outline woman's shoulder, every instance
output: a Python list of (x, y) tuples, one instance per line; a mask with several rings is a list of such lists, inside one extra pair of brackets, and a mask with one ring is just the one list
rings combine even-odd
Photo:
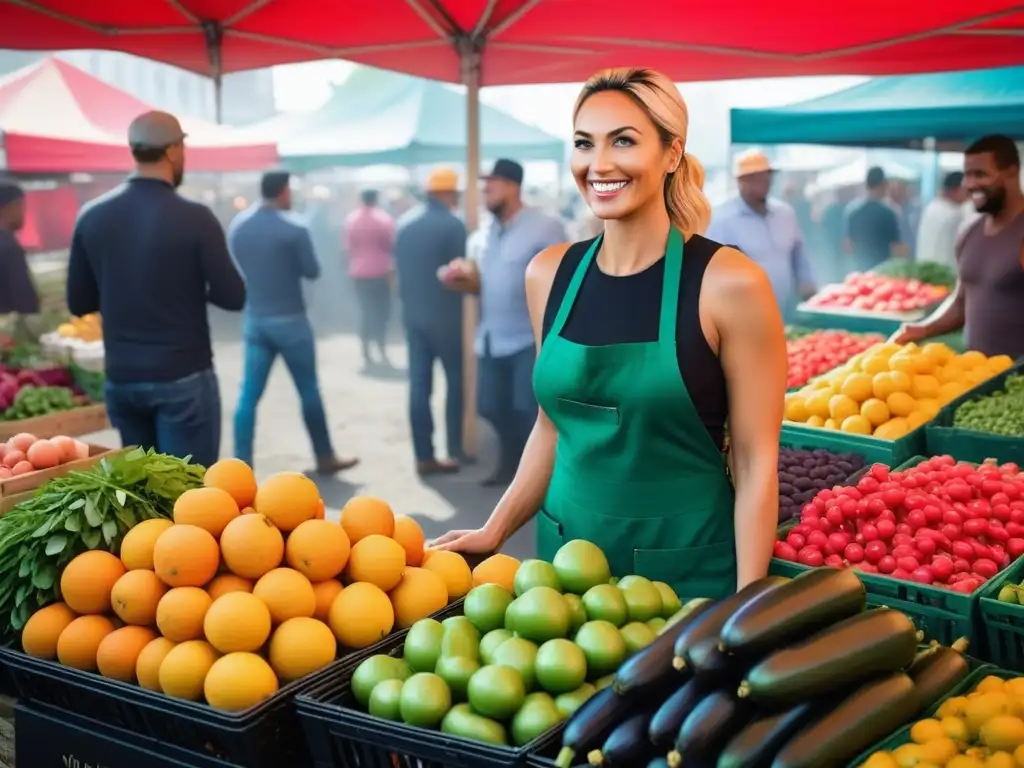
[(527, 269), (526, 275), (527, 281), (553, 282), (557, 274), (578, 266), (587, 250), (593, 243), (596, 238), (584, 241), (560, 243), (546, 247), (532, 259)]

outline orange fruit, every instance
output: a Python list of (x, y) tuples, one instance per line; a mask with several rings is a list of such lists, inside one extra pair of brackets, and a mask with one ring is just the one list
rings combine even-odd
[(58, 639), (63, 631), (76, 617), (74, 613), (66, 604), (61, 602), (52, 604), (37, 611), (29, 618), (23, 629), (21, 638), (22, 648), (27, 655), (40, 659), (51, 660), (56, 659)]
[(174, 524), (171, 520), (156, 518), (140, 522), (129, 530), (123, 539), (120, 548), (120, 558), (128, 570), (153, 570), (153, 552), (157, 538), (168, 528)]
[(314, 482), (304, 475), (294, 472), (283, 472), (271, 476), (260, 484), (255, 497), (253, 505), (257, 512), (267, 516), (282, 532), (289, 532), (298, 527), (301, 523), (316, 517), (321, 500), (318, 488)]
[(330, 579), (325, 581), (313, 584), (314, 592), (316, 599), (316, 608), (313, 617), (323, 622), (327, 621), (331, 605), (336, 597), (342, 591), (343, 587), (342, 583), (335, 579)]
[(206, 469), (204, 477), (204, 485), (209, 488), (215, 488), (225, 491), (232, 496), (238, 508), (243, 509), (252, 505), (257, 491), (257, 481), (251, 468), (242, 460), (235, 458), (226, 458), (218, 461)]
[(157, 637), (142, 649), (137, 658), (135, 671), (137, 680), (140, 686), (145, 689), (160, 692), (159, 675), (160, 664), (169, 652), (176, 644), (172, 641), (164, 637)]
[(366, 648), (380, 641), (390, 633), (395, 623), (395, 612), (387, 594), (371, 583), (356, 583), (347, 587), (336, 597), (329, 612), (328, 623), (336, 638), (342, 645), (352, 649), (361, 649)]
[(281, 623), (289, 619), (299, 617), (312, 617), (316, 609), (316, 598), (311, 582), (298, 571), (288, 568), (278, 568), (269, 572), (258, 580), (252, 593), (266, 604), (274, 623)]
[(271, 628), (271, 614), (265, 603), (256, 596), (247, 592), (233, 592), (220, 597), (212, 603), (205, 615), (203, 625), (205, 637), (216, 650), (222, 653), (243, 652), (253, 652), (259, 650), (270, 636)]
[(395, 524), (395, 518), (392, 509), (385, 500), (371, 496), (355, 496), (346, 503), (341, 512), (341, 523), (349, 537), (350, 543), (354, 545), (362, 539), (373, 534), (390, 537), (394, 534)]
[(60, 590), (64, 600), (70, 609), (79, 614), (103, 614), (111, 609), (111, 591), (114, 585), (127, 570), (121, 560), (108, 552), (100, 550), (90, 550), (78, 555), (69, 562), (62, 573), (60, 581)]
[(61, 633), (57, 643), (57, 657), (61, 664), (85, 671), (95, 671), (97, 667), (97, 653), (100, 644), (105, 637), (115, 630), (113, 622), (105, 616), (94, 615), (76, 617)]
[(206, 673), (203, 690), (207, 703), (214, 708), (234, 712), (245, 710), (255, 706), (277, 692), (279, 685), (277, 677), (267, 661), (253, 653), (238, 652), (228, 654), (216, 660)]
[(216, 538), (220, 536), (223, 530), (229, 522), (240, 514), (238, 505), (235, 500), (227, 491), (213, 487), (188, 489), (175, 501), (173, 513), (175, 525), (193, 525), (204, 529)]
[(160, 688), (166, 695), (187, 700), (197, 701), (202, 697), (207, 674), (219, 656), (208, 642), (200, 640), (191, 640), (177, 645), (168, 652), (161, 663), (159, 673)]
[(406, 553), (406, 564), (415, 567), (421, 566), (423, 562), (425, 543), (425, 536), (421, 527), (413, 517), (406, 515), (397, 515), (394, 519), (394, 529), (392, 538), (402, 546)]
[(252, 581), (243, 578), (230, 573), (224, 573), (217, 576), (207, 585), (206, 590), (212, 599), (216, 600), (223, 595), (234, 592), (246, 592), (251, 593), (254, 585)]
[(449, 600), (454, 600), (465, 596), (473, 586), (473, 578), (471, 570), (462, 555), (455, 552), (438, 550), (432, 553), (430, 559), (423, 567), (427, 570), (438, 574), (445, 582)]
[(156, 638), (156, 633), (148, 627), (136, 626), (124, 626), (106, 635), (100, 643), (97, 650), (97, 669), (102, 676), (130, 683), (135, 682), (138, 657), (146, 646)]
[(313, 519), (324, 520), (326, 516), (326, 509), (325, 504), (322, 498), (321, 498), (318, 505), (316, 514)]
[(398, 585), (388, 594), (394, 609), (396, 626), (400, 629), (408, 629), (413, 623), (442, 609), (447, 605), (448, 599), (447, 588), (444, 581), (438, 574), (424, 568), (411, 568), (406, 568)]
[(185, 586), (200, 587), (208, 583), (216, 574), (220, 564), (220, 552), (217, 541), (212, 534), (203, 528), (192, 525), (181, 525), (175, 524), (162, 533), (156, 542), (153, 555), (154, 571), (167, 584), (172, 587), (181, 587)]
[(405, 551), (399, 543), (383, 535), (372, 534), (360, 540), (352, 547), (345, 578), (350, 582), (364, 582), (371, 583), (386, 592), (395, 587), (401, 579), (403, 570), (406, 566)]
[(157, 607), (156, 624), (162, 635), (178, 644), (203, 637), (204, 618), (212, 603), (210, 596), (203, 590), (197, 587), (178, 587), (168, 591), (161, 599)]
[(350, 553), (350, 546), (347, 534), (342, 526), (326, 520), (313, 519), (302, 523), (290, 533), (286, 542), (285, 559), (289, 566), (305, 575), (311, 582), (320, 582), (338, 576), (346, 566)]
[(327, 624), (312, 618), (297, 617), (284, 622), (275, 630), (270, 642), (268, 657), (272, 668), (281, 680), (287, 682), (301, 678), (324, 667), (336, 659), (337, 651), (337, 641), (331, 629)]
[(249, 579), (257, 579), (280, 565), (284, 556), (285, 542), (281, 532), (267, 516), (260, 514), (245, 514), (231, 521), (222, 533), (220, 540), (220, 547), (225, 563), (233, 574)]
[(111, 591), (111, 599), (113, 611), (121, 620), (130, 625), (149, 626), (155, 622), (158, 603), (168, 590), (168, 586), (151, 570), (132, 570), (124, 574), (114, 585)]
[(472, 571), (473, 579), (473, 586), (478, 586), (482, 584), (493, 583), (502, 587), (510, 593), (514, 593), (514, 579), (520, 564), (519, 560), (503, 553), (497, 553), (479, 563)]

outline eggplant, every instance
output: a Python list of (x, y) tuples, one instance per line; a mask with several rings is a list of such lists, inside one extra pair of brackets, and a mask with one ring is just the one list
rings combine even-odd
[(662, 703), (650, 721), (648, 732), (648, 737), (651, 743), (666, 751), (670, 749), (685, 719), (711, 689), (700, 680), (693, 679), (684, 683)]
[(846, 765), (867, 749), (903, 726), (915, 716), (920, 708), (920, 698), (913, 682), (907, 674), (898, 672), (863, 685), (823, 718), (803, 729), (781, 749), (772, 764), (772, 768), (817, 768)]
[(872, 678), (904, 669), (914, 660), (919, 640), (918, 633), (912, 622), (901, 612), (885, 608), (879, 608), (849, 618), (803, 642), (775, 652), (754, 666), (740, 685), (737, 695), (741, 698), (751, 697), (758, 705), (785, 707), (825, 695), (834, 690), (862, 683)]
[(920, 652), (906, 672), (912, 680), (921, 699), (921, 714), (945, 696), (963, 680), (970, 672), (969, 664), (959, 649), (966, 646), (966, 641), (956, 641), (952, 647), (934, 646)]
[(798, 732), (823, 713), (819, 702), (805, 702), (785, 711), (758, 717), (752, 721), (729, 741), (719, 756), (717, 768), (769, 768), (780, 749)]
[(819, 568), (805, 572), (773, 590), (758, 601), (742, 607), (726, 621), (721, 630), (722, 650), (734, 655), (749, 658), (758, 658), (828, 628), (834, 624), (864, 611), (866, 604), (866, 592), (863, 584), (852, 569)]
[(600, 746), (611, 731), (621, 721), (623, 714), (623, 701), (610, 686), (598, 691), (579, 707), (567, 721), (563, 732), (562, 747), (555, 760), (556, 768), (571, 768), (576, 755), (585, 755), (590, 751)]
[(630, 716), (615, 727), (605, 740), (600, 750), (593, 750), (588, 755), (588, 763), (593, 766), (611, 766), (615, 768), (639, 765), (655, 756), (657, 751), (647, 738), (648, 728), (653, 712), (647, 711)]
[(745, 726), (752, 718), (755, 710), (749, 703), (736, 697), (725, 688), (709, 693), (693, 710), (683, 723), (677, 736), (674, 748), (666, 757), (671, 768), (678, 768), (683, 765), (700, 764), (705, 761), (714, 764), (720, 751), (734, 733)]
[(720, 643), (718, 637), (708, 637), (693, 645), (687, 650), (685, 656), (686, 668), (691, 670), (696, 678), (705, 680), (715, 683), (716, 687), (726, 685), (735, 685), (740, 682), (752, 665), (749, 661), (728, 655), (720, 649)]
[(733, 595), (716, 603), (710, 608), (704, 611), (681, 632), (675, 638), (673, 666), (681, 672), (686, 668), (685, 655), (688, 648), (706, 638), (713, 637), (718, 638), (723, 626), (732, 615), (746, 605), (757, 603), (767, 594), (789, 581), (785, 577), (768, 576), (749, 584)]

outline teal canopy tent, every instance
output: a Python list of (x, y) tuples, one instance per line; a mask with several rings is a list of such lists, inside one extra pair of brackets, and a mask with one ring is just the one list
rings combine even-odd
[[(467, 141), (467, 101), (465, 95), (440, 82), (360, 66), (344, 83), (337, 86), (326, 104), (315, 112), (280, 116), (248, 130), (260, 134), (272, 134), (278, 138), (278, 150), (283, 162), (298, 173), (325, 167), (388, 164), (404, 166), (438, 163), (460, 163), (465, 161)], [(566, 159), (567, 143), (484, 103), (480, 105), (481, 159), (507, 157), (521, 161), (549, 160), (561, 163)]]
[(989, 133), (1002, 133), (1024, 139), (1024, 66), (998, 69), (902, 76), (878, 77), (859, 85), (814, 99), (778, 108), (731, 110), (731, 140), (733, 144), (808, 144), (921, 148), (925, 138), (934, 138), (938, 149), (961, 149), (972, 140)]

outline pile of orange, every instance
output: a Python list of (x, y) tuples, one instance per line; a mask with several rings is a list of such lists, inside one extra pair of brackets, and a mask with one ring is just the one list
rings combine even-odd
[(471, 589), (473, 577), (464, 559), (455, 553), (435, 552), (424, 565), (424, 533), (412, 517), (394, 515), (386, 501), (367, 496), (352, 498), (342, 511), (340, 523), (325, 519), (325, 507), (314, 482), (300, 473), (279, 473), (258, 484), (250, 468), (238, 459), (225, 459), (208, 468), (204, 487), (187, 491), (174, 503), (173, 518), (142, 521), (125, 535), (118, 556), (98, 549), (74, 557), (59, 577), (62, 600), (36, 612), (23, 628), (22, 643), (25, 653), (181, 698), (233, 712), (251, 707), (275, 693), (281, 685), (323, 668), (348, 649), (363, 649), (439, 610)]

